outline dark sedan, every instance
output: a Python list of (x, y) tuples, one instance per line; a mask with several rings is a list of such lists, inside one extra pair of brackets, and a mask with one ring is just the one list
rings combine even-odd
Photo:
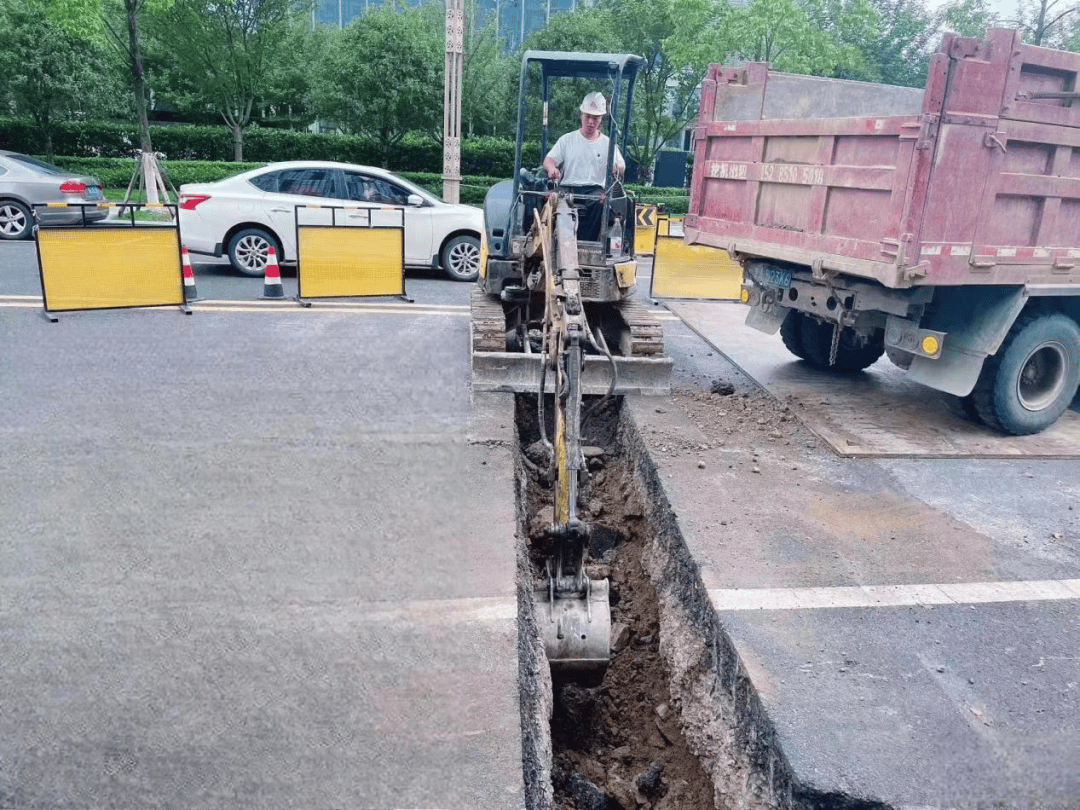
[[(11, 240), (28, 238), (33, 234), (34, 218), (32, 212), (35, 204), (54, 204), (37, 208), (38, 222), (43, 225), (57, 225), (99, 221), (107, 217), (109, 211), (100, 205), (104, 200), (102, 183), (94, 177), (78, 175), (24, 154), (0, 150), (0, 239)], [(81, 204), (75, 208), (56, 204)]]

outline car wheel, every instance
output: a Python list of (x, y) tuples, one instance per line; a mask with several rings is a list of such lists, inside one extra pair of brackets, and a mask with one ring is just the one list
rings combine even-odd
[(30, 210), (21, 203), (14, 201), (0, 202), (0, 239), (15, 240), (28, 238), (31, 234), (33, 229), (33, 220)]
[(249, 228), (240, 231), (234, 235), (229, 244), (228, 253), (231, 264), (239, 273), (249, 276), (264, 276), (266, 267), (268, 254), (271, 247), (275, 249), (279, 263), (282, 261), (281, 247), (275, 238), (264, 230), (257, 228)]
[(459, 281), (471, 282), (477, 280), (479, 273), (480, 249), (480, 241), (475, 237), (462, 235), (455, 237), (448, 242), (442, 251), (441, 264), (444, 270), (451, 279)]
[(1019, 316), (996, 354), (986, 358), (976, 386), (971, 395), (973, 408), (985, 424), (1014, 435), (1027, 435), (1039, 432), (1053, 424), (1069, 405), (1076, 394), (1080, 377), (1080, 329), (1074, 321), (1062, 313), (1030, 312)]

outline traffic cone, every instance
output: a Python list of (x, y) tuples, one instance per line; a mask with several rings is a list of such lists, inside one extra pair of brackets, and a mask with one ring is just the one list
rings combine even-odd
[(267, 262), (265, 270), (264, 287), (264, 291), (262, 298), (266, 299), (283, 298), (284, 294), (275, 247), (271, 246), (268, 250)]
[(186, 303), (197, 299), (197, 293), (195, 280), (188, 250), (186, 247), (182, 247), (183, 283), (184, 299)]

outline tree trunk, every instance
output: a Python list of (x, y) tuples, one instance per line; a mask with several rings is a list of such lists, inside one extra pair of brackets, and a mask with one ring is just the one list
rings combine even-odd
[(160, 181), (150, 136), (149, 129), (146, 97), (145, 78), (139, 46), (137, 17), (139, 0), (124, 0), (128, 26), (130, 62), (135, 94), (136, 109), (139, 118), (140, 134), (140, 147), (143, 153), (142, 166), (144, 186), (148, 203), (156, 204), (160, 202), (158, 192)]
[(237, 162), (243, 162), (243, 136), (242, 127), (237, 123), (233, 123), (232, 126), (234, 141), (234, 160)]

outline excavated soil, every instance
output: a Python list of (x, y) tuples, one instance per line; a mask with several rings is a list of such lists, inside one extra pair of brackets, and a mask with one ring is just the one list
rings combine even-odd
[[(592, 527), (586, 569), (592, 578), (611, 579), (613, 659), (599, 684), (557, 677), (552, 680), (550, 697), (551, 805), (560, 810), (689, 810), (713, 808), (713, 784), (681, 732), (660, 647), (660, 623), (657, 594), (642, 565), (646, 529), (642, 497), (615, 445), (621, 402), (615, 400), (594, 412), (582, 427), (592, 475), (580, 498), (580, 515)], [(543, 561), (551, 546), (546, 534), (552, 520), (551, 489), (528, 463), (523, 467), (529, 481), (523, 493), (528, 543), (530, 589), (542, 585)], [(535, 444), (539, 437), (534, 397), (519, 400), (519, 433), (525, 457), (535, 463), (543, 459)], [(540, 797), (532, 806), (545, 806), (541, 791), (534, 791)]]

